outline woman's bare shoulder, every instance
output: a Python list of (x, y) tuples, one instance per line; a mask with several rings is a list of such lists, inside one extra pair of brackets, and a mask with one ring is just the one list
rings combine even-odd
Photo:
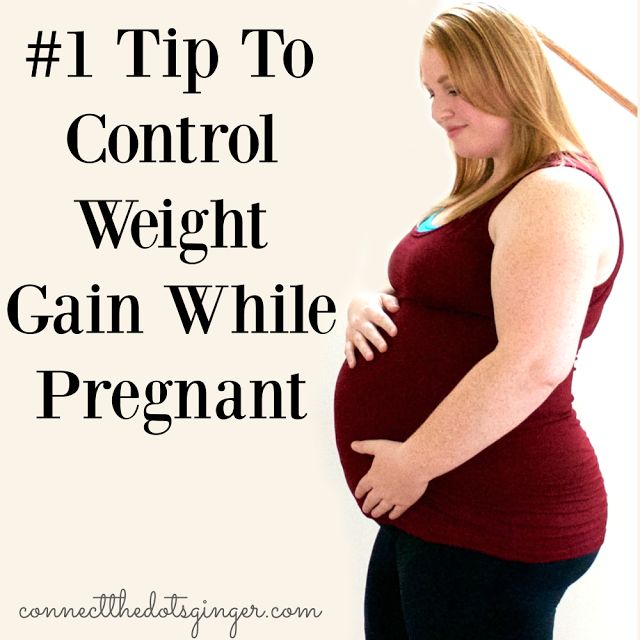
[(577, 231), (603, 233), (614, 228), (616, 224), (611, 202), (603, 186), (595, 179), (584, 171), (570, 166), (554, 166), (539, 169), (529, 174), (519, 181), (496, 208), (491, 217), (489, 229), (493, 239), (499, 235), (502, 228), (516, 224), (531, 224), (570, 228)]
[(580, 168), (568, 165), (544, 167), (532, 172), (523, 178), (514, 188), (511, 193), (517, 196), (528, 197), (537, 196), (544, 197), (549, 195), (554, 196), (579, 196), (587, 199), (592, 198), (595, 204), (606, 204), (610, 209), (610, 201), (604, 188), (598, 180)]
[(568, 166), (545, 167), (528, 175), (520, 181), (495, 209), (489, 221), (489, 233), (494, 244), (518, 238), (523, 246), (535, 242), (549, 248), (561, 246), (572, 253), (587, 248), (597, 257), (597, 267), (593, 284), (595, 286), (605, 281), (613, 271), (618, 257), (620, 236), (617, 221), (612, 208), (612, 203), (601, 184), (584, 171)]

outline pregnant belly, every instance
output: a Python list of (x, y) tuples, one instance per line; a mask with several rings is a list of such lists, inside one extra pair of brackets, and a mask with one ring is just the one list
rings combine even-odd
[(370, 466), (371, 457), (354, 453), (349, 446), (353, 440), (382, 438), (403, 441), (414, 432), (466, 373), (496, 346), (495, 326), (491, 318), (428, 308), (409, 300), (403, 300), (393, 319), (398, 329), (397, 335), (387, 341), (389, 348), (385, 353), (376, 353), (373, 361), (368, 362), (359, 356), (354, 370), (343, 364), (337, 379), (334, 401), (334, 416), (337, 447), (348, 484), (352, 491)]
[[(568, 558), (593, 551), (602, 543), (606, 521), (606, 494), (594, 452), (571, 407), (570, 379), (553, 393), (566, 398), (566, 402), (551, 398), (516, 428), (465, 463), (431, 481), (424, 496), (392, 524), (422, 539), (480, 550), (501, 557), (534, 562)], [(359, 356), (354, 370), (343, 364), (336, 383), (334, 409), (336, 442), (346, 479), (352, 493), (371, 465), (371, 457), (353, 452), (350, 447), (352, 440), (373, 439), (406, 440), (475, 364), (496, 347), (494, 323), (488, 318), (428, 309), (405, 300), (393, 318), (398, 328), (397, 336), (388, 340), (389, 349), (368, 362)], [(390, 522), (385, 515), (376, 519), (382, 524)]]

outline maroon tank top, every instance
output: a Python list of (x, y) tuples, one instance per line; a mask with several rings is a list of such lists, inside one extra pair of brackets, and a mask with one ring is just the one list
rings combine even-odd
[[(515, 185), (511, 186), (473, 211), (425, 234), (413, 228), (396, 247), (389, 262), (389, 279), (401, 306), (392, 317), (399, 333), (388, 341), (389, 349), (368, 362), (358, 355), (358, 365), (352, 370), (344, 363), (337, 379), (334, 402), (336, 441), (346, 479), (352, 493), (371, 465), (371, 457), (353, 452), (349, 444), (354, 440), (382, 438), (403, 441), (416, 430), (459, 381), (480, 360), (496, 347), (497, 341), (490, 285), (493, 245), (488, 230), (489, 217), (497, 205)], [(607, 511), (606, 495), (596, 456), (572, 406), (572, 372), (540, 406), (512, 431), (457, 468), (432, 480), (422, 498), (392, 523), (386, 516), (378, 518), (424, 540), (472, 549), (509, 560), (529, 562), (546, 562), (571, 558), (597, 551), (604, 539)], [(619, 255), (611, 276), (593, 290), (579, 343), (593, 332), (620, 266), (623, 250), (619, 217), (612, 202), (620, 233)], [(600, 174), (589, 162), (564, 154), (554, 154), (530, 170), (563, 164), (586, 172), (601, 184), (611, 199)]]

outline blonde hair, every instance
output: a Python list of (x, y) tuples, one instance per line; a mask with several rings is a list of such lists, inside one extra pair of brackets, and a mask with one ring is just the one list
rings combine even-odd
[[(588, 157), (586, 149), (571, 120), (543, 52), (540, 40), (535, 30), (513, 15), (501, 9), (481, 3), (451, 8), (435, 18), (424, 34), (424, 45), (434, 47), (443, 57), (449, 69), (451, 80), (466, 101), (484, 112), (509, 119), (512, 131), (509, 167), (505, 176), (479, 194), (471, 195), (489, 179), (494, 171), (492, 158), (464, 158), (456, 154), (456, 178), (450, 195), (434, 207), (433, 212), (439, 208), (454, 207), (454, 218), (463, 215), (489, 200), (528, 171), (545, 157), (556, 152), (564, 151), (567, 143)], [(464, 205), (455, 206), (468, 196)]]

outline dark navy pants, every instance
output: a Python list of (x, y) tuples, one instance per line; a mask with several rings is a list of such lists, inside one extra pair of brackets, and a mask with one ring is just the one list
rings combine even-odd
[(389, 526), (382, 526), (375, 541), (368, 572), (365, 599), (365, 627), (367, 640), (552, 640), (556, 607), (567, 588), (587, 571), (598, 552), (574, 559), (544, 563), (526, 563), (503, 560), (478, 552), (424, 541)]

